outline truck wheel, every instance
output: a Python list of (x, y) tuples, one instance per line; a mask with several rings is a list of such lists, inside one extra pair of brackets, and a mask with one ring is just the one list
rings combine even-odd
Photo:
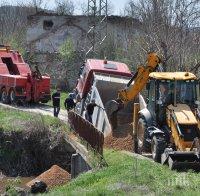
[(153, 136), (152, 140), (151, 145), (152, 156), (153, 160), (160, 163), (161, 161), (161, 156), (164, 151), (166, 146), (164, 138), (163, 138), (160, 136)]
[(14, 104), (16, 101), (15, 91), (12, 89), (9, 94), (9, 100), (11, 104)]
[(2, 103), (6, 104), (7, 102), (8, 104), (8, 98), (7, 94), (6, 89), (2, 89), (1, 96)]
[(140, 152), (140, 153), (144, 151), (145, 152), (149, 152), (151, 148), (150, 143), (149, 144), (146, 140), (148, 136), (147, 129), (147, 124), (144, 118), (140, 118), (138, 121), (137, 130), (137, 138), (138, 152)]
[(41, 103), (48, 103), (50, 101), (48, 100), (42, 100)]

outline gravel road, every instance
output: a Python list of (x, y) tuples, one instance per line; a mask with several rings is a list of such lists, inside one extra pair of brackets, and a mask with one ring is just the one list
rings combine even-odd
[[(21, 106), (13, 106), (0, 103), (0, 106), (4, 107), (9, 108), (15, 109), (23, 111), (32, 112), (44, 115), (48, 115), (53, 116), (53, 107), (46, 105), (42, 104), (32, 105), (27, 107)], [(58, 117), (63, 121), (67, 122), (68, 117), (67, 112), (66, 110), (61, 109)]]

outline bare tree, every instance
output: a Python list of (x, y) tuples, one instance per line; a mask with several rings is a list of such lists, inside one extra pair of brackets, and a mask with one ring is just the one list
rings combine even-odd
[(42, 5), (44, 2), (44, 0), (32, 0), (29, 2), (29, 6), (32, 7), (34, 7), (36, 14), (40, 9), (41, 11)]
[(88, 6), (86, 2), (82, 2), (81, 4), (80, 2), (80, 8), (81, 12), (83, 15), (87, 15), (88, 10)]
[(55, 0), (56, 6), (56, 12), (61, 15), (72, 15), (74, 14), (74, 10), (75, 8), (74, 3), (70, 0)]
[(126, 13), (130, 16), (139, 19), (142, 23), (142, 33), (140, 37), (138, 45), (145, 51), (155, 50), (160, 52), (163, 56), (165, 61), (172, 65), (167, 69), (174, 69), (174, 65), (179, 65), (178, 68), (180, 70), (185, 70), (187, 65), (194, 63), (195, 59), (199, 58), (200, 46), (196, 44), (199, 43), (200, 35), (199, 29), (200, 13), (200, 0), (140, 0), (136, 2), (131, 0), (126, 7)]
[(27, 20), (27, 16), (32, 13), (33, 13), (33, 9), (31, 8), (26, 7), (22, 4), (19, 4), (15, 6), (12, 6), (7, 3), (2, 3), (0, 6), (0, 42), (3, 44), (7, 44), (11, 45), (16, 49), (21, 49), (25, 50), (26, 36)]

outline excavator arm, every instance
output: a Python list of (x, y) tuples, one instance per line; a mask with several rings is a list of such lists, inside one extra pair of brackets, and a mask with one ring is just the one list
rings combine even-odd
[(136, 73), (131, 79), (127, 85), (127, 88), (123, 89), (118, 92), (118, 99), (119, 99), (123, 102), (127, 102), (133, 100), (145, 86), (147, 83), (149, 78), (149, 74), (156, 69), (160, 62), (160, 59), (156, 53), (149, 53), (147, 59), (147, 61), (146, 66), (139, 66), (137, 71)]
[(107, 102), (105, 108), (106, 108), (106, 112), (110, 119), (111, 117), (112, 119), (113, 114), (117, 112), (122, 108), (123, 108), (122, 105), (134, 99), (144, 87), (147, 83), (149, 78), (149, 74), (157, 68), (160, 62), (160, 59), (156, 53), (149, 53), (147, 58), (147, 62), (145, 66), (139, 66), (138, 70), (134, 76), (132, 77), (128, 83), (126, 88), (119, 91), (117, 100), (111, 100)]

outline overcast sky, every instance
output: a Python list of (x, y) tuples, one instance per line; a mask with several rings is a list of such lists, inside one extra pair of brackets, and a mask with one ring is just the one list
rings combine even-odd
[[(124, 7), (124, 6), (127, 2), (129, 0), (109, 0), (112, 4), (114, 8), (114, 13), (112, 14), (119, 14), (123, 11)], [(75, 10), (76, 14), (81, 14), (81, 11), (80, 6), (82, 3), (86, 3), (87, 5), (88, 0), (72, 0), (75, 4), (77, 9)], [(17, 2), (22, 3), (26, 3), (32, 0), (0, 0), (0, 3), (5, 2), (9, 3), (13, 5), (17, 4), (15, 3)], [(55, 5), (54, 0), (44, 0), (47, 9), (52, 9)], [(98, 0), (97, 1), (98, 3)]]

